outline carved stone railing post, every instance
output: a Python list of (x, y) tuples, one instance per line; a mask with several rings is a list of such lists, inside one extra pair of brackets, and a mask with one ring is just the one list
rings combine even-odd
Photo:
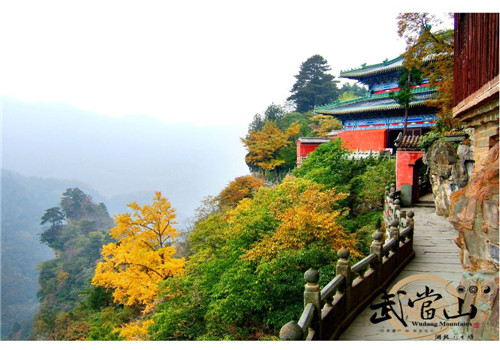
[(283, 340), (302, 340), (303, 338), (303, 331), (301, 327), (294, 321), (290, 321), (285, 325), (281, 328), (279, 335), (280, 339)]
[[(386, 198), (386, 203), (391, 202), (388, 206), (392, 215), (388, 215), (383, 219), (390, 219), (386, 223), (388, 227), (384, 232), (377, 231), (372, 234), (373, 239), (370, 249), (370, 255), (366, 257), (351, 267), (349, 260), (350, 253), (348, 249), (344, 247), (337, 252), (338, 258), (336, 269), (336, 275), (321, 291), (318, 284), (319, 274), (316, 270), (310, 269), (303, 275), (306, 282), (304, 289), (304, 309), (298, 322), (292, 321), (283, 326), (280, 332), (280, 339), (285, 340), (324, 340), (338, 337), (343, 328), (352, 321), (354, 314), (358, 314), (380, 291), (379, 289), (391, 282), (394, 278), (413, 257), (414, 211), (400, 211), (398, 194), (391, 187), (392, 192)], [(359, 275), (354, 286), (353, 281), (356, 275)], [(386, 243), (385, 231), (389, 237)], [(376, 287), (372, 286), (376, 277), (376, 283)], [(344, 319), (339, 319), (340, 315), (344, 315)], [(369, 265), (371, 270), (366, 272)], [(373, 278), (364, 278), (368, 276), (373, 276)], [(353, 299), (357, 302), (353, 306)]]
[(310, 303), (314, 305), (315, 311), (315, 315), (311, 327), (318, 331), (321, 319), (321, 307), (322, 309), (321, 300), (321, 294), (318, 282), (319, 280), (319, 272), (311, 268), (305, 272), (304, 277), (306, 283), (304, 293), (304, 306)]
[(390, 192), (389, 196), (388, 197), (388, 202), (389, 206), (391, 203), (392, 205), (395, 199), (395, 192)]
[(375, 269), (377, 277), (377, 282), (380, 283), (382, 278), (381, 272), (382, 273), (381, 265), (383, 262), (384, 255), (383, 246), (384, 243), (383, 238), (384, 237), (382, 233), (378, 230), (372, 235), (373, 241), (370, 247), (370, 254), (374, 254), (377, 256), (377, 260), (375, 264), (376, 265), (371, 267)]
[(387, 186), (386, 189), (384, 199), (384, 208), (383, 217), (384, 221), (388, 221), (387, 220), (389, 213), (389, 194), (390, 194), (389, 190), (389, 186)]
[(389, 225), (389, 235), (390, 239), (395, 239), (395, 243), (391, 248), (396, 256), (396, 260), (398, 261), (398, 265), (402, 258), (400, 255), (400, 238), (399, 221), (395, 218)]
[(399, 213), (401, 208), (400, 204), (400, 200), (396, 198), (394, 201), (394, 211), (393, 216), (395, 219), (399, 219)]
[(406, 211), (402, 210), (399, 213), (400, 228), (404, 228), (408, 227), (408, 223), (406, 217), (407, 214)]
[(319, 278), (319, 272), (311, 268), (305, 272), (304, 277), (306, 282), (304, 294), (304, 305), (305, 307), (308, 303), (312, 303), (316, 309), (321, 310), (322, 305), (321, 304), (320, 289), (318, 284)]
[(413, 232), (414, 226), (414, 215), (415, 215), (413, 211), (411, 209), (409, 212), (408, 210), (406, 217), (407, 215), (407, 227), (411, 227)]
[(352, 273), (350, 264), (348, 260), (350, 253), (348, 249), (344, 247), (338, 251), (338, 255), (339, 259), (338, 260), (336, 269), (336, 273), (343, 275), (345, 279), (345, 283), (342, 291), (345, 296), (346, 304), (346, 309), (348, 313), (352, 308), (351, 302), (352, 280)]
[(398, 240), (399, 243), (399, 221), (396, 219), (395, 219), (391, 221), (389, 225), (389, 237), (390, 239), (394, 238)]

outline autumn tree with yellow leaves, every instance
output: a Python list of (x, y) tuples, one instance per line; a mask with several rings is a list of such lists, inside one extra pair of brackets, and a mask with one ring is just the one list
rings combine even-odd
[(255, 339), (276, 334), (285, 320), (297, 314), (299, 308), (303, 308), (303, 273), (312, 267), (320, 270), (323, 285), (334, 276), (336, 253), (342, 246), (350, 249), (352, 259), (360, 255), (359, 235), (346, 230), (338, 223), (344, 214), (337, 204), (345, 195), (309, 180), (286, 176), (279, 185), (259, 187), (252, 196), (241, 199), (235, 207), (225, 206), (219, 211), (211, 213), (196, 224), (190, 238), (194, 253), (187, 262), (185, 274), (168, 280), (162, 283), (169, 298), (155, 307), (154, 322), (148, 329), (150, 340), (174, 340)]
[(173, 258), (176, 251), (173, 245), (174, 239), (180, 234), (174, 226), (176, 214), (167, 198), (161, 196), (161, 192), (156, 192), (153, 204), (141, 206), (134, 202), (127, 205), (133, 210), (132, 214), (121, 214), (115, 217), (116, 226), (112, 228), (110, 234), (117, 242), (103, 246), (102, 253), (103, 261), (97, 264), (92, 284), (114, 290), (113, 295), (116, 302), (129, 306), (134, 305), (144, 308), (143, 313), (149, 312), (152, 308), (154, 300), (158, 292), (158, 283), (175, 275), (181, 274), (185, 263), (184, 259)]
[[(268, 260), (277, 256), (280, 251), (288, 250), (299, 251), (314, 242), (323, 242), (331, 247), (333, 252), (342, 247), (348, 247), (354, 256), (358, 256), (356, 237), (345, 231), (339, 224), (338, 220), (341, 214), (339, 210), (334, 210), (334, 204), (348, 196), (342, 193), (335, 193), (335, 189), (325, 190), (320, 184), (309, 183), (307, 189), (303, 188), (304, 182), (287, 177), (281, 185), (284, 190), (282, 198), (288, 198), (279, 206), (271, 205), (272, 211), (279, 223), (274, 233), (265, 236), (254, 244), (245, 254), (245, 258), (249, 260), (255, 260), (263, 258)], [(288, 203), (295, 203), (289, 207)]]
[(320, 137), (326, 137), (328, 133), (332, 132), (334, 130), (342, 130), (342, 125), (340, 121), (336, 119), (331, 116), (319, 114), (317, 114), (310, 118), (312, 123), (311, 126), (312, 130)]
[(263, 187), (265, 184), (264, 180), (256, 178), (247, 174), (246, 176), (241, 176), (236, 178), (227, 185), (220, 193), (216, 198), (218, 201), (220, 207), (226, 207), (235, 208), (242, 199), (250, 197), (261, 187)]
[(245, 159), (248, 164), (259, 167), (265, 177), (266, 171), (271, 171), (287, 162), (278, 153), (291, 143), (290, 138), (299, 134), (301, 127), (299, 123), (295, 122), (290, 125), (285, 131), (280, 130), (275, 122), (267, 121), (262, 129), (257, 131), (251, 130), (250, 129), (248, 137), (241, 140), (249, 152), (248, 153)]

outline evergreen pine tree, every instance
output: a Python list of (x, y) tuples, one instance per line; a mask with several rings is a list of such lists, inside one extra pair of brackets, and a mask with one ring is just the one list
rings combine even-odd
[(323, 105), (335, 101), (339, 94), (337, 86), (333, 76), (327, 73), (330, 69), (326, 60), (321, 55), (314, 55), (301, 64), (299, 74), (294, 77), (297, 79), (291, 90), (292, 94), (287, 100), (292, 101), (296, 104), (296, 111), (303, 113), (313, 109), (315, 105)]

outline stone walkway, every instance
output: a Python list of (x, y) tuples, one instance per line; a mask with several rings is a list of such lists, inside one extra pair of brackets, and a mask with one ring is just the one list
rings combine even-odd
[[(450, 283), (449, 287), (455, 292), (462, 277), (462, 267), (459, 257), (459, 249), (453, 241), (457, 233), (447, 219), (435, 214), (434, 208), (424, 207), (415, 207), (411, 209), (415, 212), (415, 224), (414, 245), (415, 257), (404, 269), (395, 280), (387, 289), (388, 293), (395, 284), (407, 277), (420, 274), (430, 274), (439, 276)], [(391, 322), (387, 320), (376, 324), (369, 320), (376, 313), (380, 316), (382, 310), (372, 310), (369, 305), (353, 322), (347, 330), (341, 335), (340, 340), (416, 340), (408, 337), (393, 326), (396, 319), (393, 315)], [(382, 302), (381, 293), (370, 305), (375, 305)], [(422, 331), (431, 332), (428, 328)]]

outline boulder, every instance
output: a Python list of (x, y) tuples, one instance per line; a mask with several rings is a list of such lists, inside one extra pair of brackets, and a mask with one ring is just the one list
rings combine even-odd
[(451, 201), (450, 200), (452, 193), (466, 186), (468, 179), (466, 160), (470, 160), (471, 152), (466, 143), (459, 146), (460, 156), (467, 159), (461, 159), (457, 153), (457, 144), (440, 140), (436, 140), (429, 148), (424, 155), (423, 162), (427, 165), (428, 169), (429, 178), (431, 185), (437, 214), (443, 216), (449, 216)]

